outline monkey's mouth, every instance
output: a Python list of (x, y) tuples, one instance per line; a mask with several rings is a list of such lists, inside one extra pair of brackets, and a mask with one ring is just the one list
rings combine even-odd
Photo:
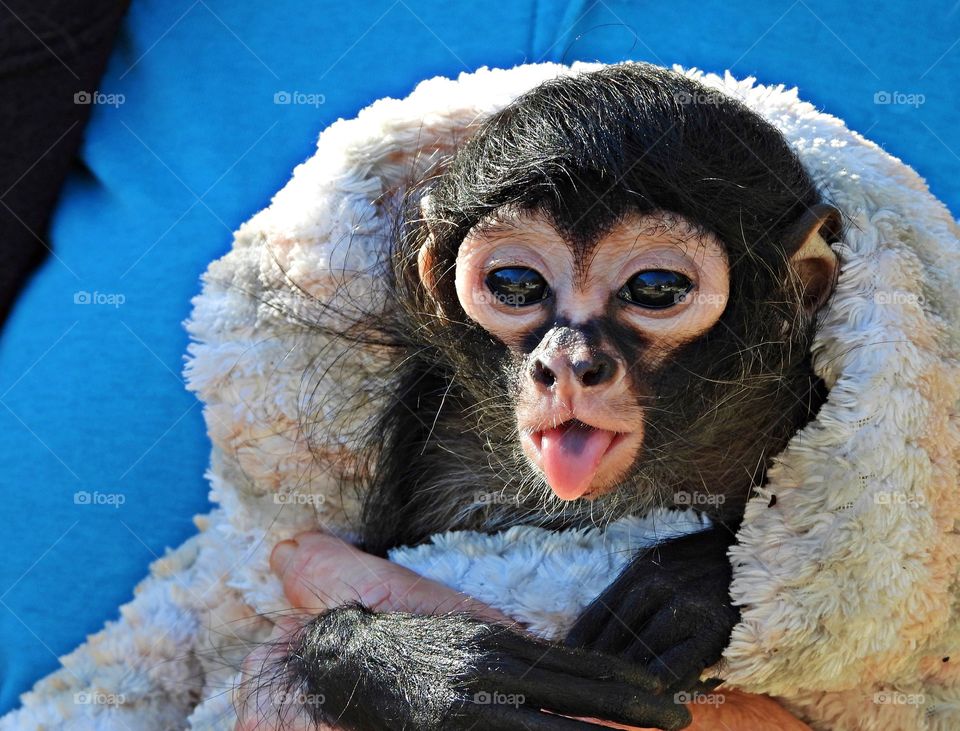
[(570, 500), (585, 497), (596, 497), (611, 486), (631, 461), (636, 451), (637, 435), (600, 428), (575, 419), (570, 419), (552, 428), (528, 432), (523, 446), (529, 457), (542, 472), (551, 488), (561, 500)]

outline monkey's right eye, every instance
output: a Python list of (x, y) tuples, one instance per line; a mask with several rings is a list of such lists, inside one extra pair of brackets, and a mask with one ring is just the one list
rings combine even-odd
[(526, 267), (505, 267), (490, 272), (486, 277), (485, 282), (487, 287), (499, 303), (513, 307), (521, 307), (533, 305), (546, 299), (550, 294), (549, 286), (543, 276), (536, 271)]
[(630, 279), (617, 294), (621, 299), (648, 309), (665, 309), (680, 303), (693, 287), (691, 280), (685, 275), (679, 272), (660, 269), (652, 269), (639, 272)]

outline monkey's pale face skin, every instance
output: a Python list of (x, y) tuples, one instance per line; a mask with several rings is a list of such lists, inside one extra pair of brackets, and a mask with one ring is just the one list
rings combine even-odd
[[(469, 233), (459, 248), (456, 266), (456, 290), (465, 314), (509, 347), (522, 364), (518, 378), (517, 419), (522, 450), (561, 499), (593, 498), (613, 489), (627, 475), (637, 458), (644, 435), (643, 383), (638, 374), (652, 371), (679, 346), (702, 335), (717, 322), (725, 308), (729, 292), (729, 267), (724, 247), (715, 236), (700, 234), (687, 222), (670, 214), (627, 217), (583, 254), (568, 243), (542, 215), (504, 216)], [(643, 362), (628, 362), (622, 343), (631, 340), (629, 350)]]

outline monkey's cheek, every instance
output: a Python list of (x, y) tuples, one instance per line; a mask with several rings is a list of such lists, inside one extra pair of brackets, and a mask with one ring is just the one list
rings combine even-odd
[[(629, 474), (635, 462), (643, 442), (643, 431), (617, 434), (600, 460), (588, 485), (578, 498), (591, 500), (612, 492)], [(523, 431), (521, 435), (520, 442), (525, 455), (530, 463), (548, 483), (543, 464), (543, 456), (541, 450), (541, 437), (539, 433)], [(562, 500), (570, 499), (557, 495)]]

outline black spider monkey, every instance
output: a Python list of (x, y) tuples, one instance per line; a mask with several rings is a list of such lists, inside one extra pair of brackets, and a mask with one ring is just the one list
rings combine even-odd
[[(377, 325), (398, 351), (393, 398), (370, 430), (371, 479), (362, 520), (362, 548), (377, 555), (451, 529), (496, 531), (521, 523), (563, 530), (685, 502), (708, 514), (714, 527), (643, 550), (578, 620), (564, 643), (545, 643), (518, 630), (462, 615), (426, 616), (374, 612), (357, 604), (330, 609), (307, 624), (284, 661), (286, 681), (324, 700), (308, 707), (315, 721), (351, 730), (582, 729), (598, 727), (571, 715), (674, 730), (690, 723), (689, 712), (670, 692), (692, 687), (719, 658), (740, 615), (728, 594), (733, 569), (727, 555), (752, 490), (762, 483), (771, 459), (816, 412), (828, 395), (809, 360), (815, 314), (832, 292), (838, 263), (828, 244), (840, 236), (840, 213), (826, 202), (781, 133), (746, 106), (681, 74), (640, 63), (626, 63), (543, 82), (485, 121), (440, 170), (409, 190), (401, 209), (386, 284), (393, 305), (390, 321)], [(478, 502), (478, 491), (496, 492), (510, 498)], [(489, 703), (494, 693), (516, 701), (511, 704)]]

